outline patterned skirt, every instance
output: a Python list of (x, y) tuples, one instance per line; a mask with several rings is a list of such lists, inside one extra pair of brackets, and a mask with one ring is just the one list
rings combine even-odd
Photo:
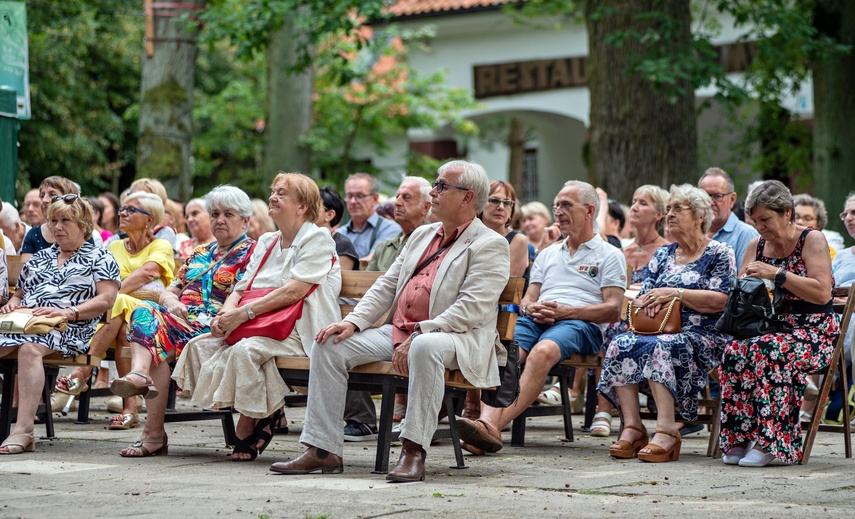
[(785, 314), (783, 318), (795, 328), (792, 333), (768, 334), (744, 340), (733, 341), (726, 347), (721, 370), (721, 394), (722, 398), (720, 448), (727, 454), (735, 445), (754, 440), (759, 446), (786, 464), (798, 463), (802, 458), (802, 438), (799, 417), (807, 374), (818, 372), (828, 366), (839, 331), (837, 317), (834, 313), (819, 314)]
[(142, 301), (134, 309), (131, 315), (127, 338), (131, 342), (135, 342), (144, 346), (150, 350), (156, 365), (168, 358), (169, 354), (174, 352), (176, 358), (180, 355), (182, 350), (189, 340), (196, 336), (210, 331), (208, 326), (202, 324), (197, 320), (199, 309), (192, 307), (188, 307), (188, 321), (168, 312), (166, 308), (156, 303), (148, 301)]

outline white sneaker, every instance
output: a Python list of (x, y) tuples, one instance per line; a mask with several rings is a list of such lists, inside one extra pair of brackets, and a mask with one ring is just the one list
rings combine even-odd
[(739, 467), (765, 467), (775, 460), (775, 456), (770, 453), (755, 449), (753, 449), (738, 462)]

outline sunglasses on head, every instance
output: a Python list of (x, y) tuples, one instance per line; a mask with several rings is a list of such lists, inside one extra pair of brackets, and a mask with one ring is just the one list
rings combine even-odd
[(61, 195), (55, 196), (51, 198), (51, 202), (54, 203), (61, 200), (70, 205), (74, 203), (78, 198), (79, 200), (79, 195), (75, 194), (67, 194), (65, 195)]
[(127, 213), (129, 216), (135, 213), (139, 213), (143, 214), (147, 216), (153, 216), (145, 210), (136, 207), (130, 206), (121, 206), (118, 210), (119, 213)]

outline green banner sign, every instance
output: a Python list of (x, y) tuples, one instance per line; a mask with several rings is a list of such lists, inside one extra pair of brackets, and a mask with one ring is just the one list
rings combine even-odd
[(15, 89), (17, 97), (17, 116), (21, 119), (31, 119), (29, 85), (27, 31), (26, 26), (26, 5), (22, 2), (0, 1), (0, 85)]

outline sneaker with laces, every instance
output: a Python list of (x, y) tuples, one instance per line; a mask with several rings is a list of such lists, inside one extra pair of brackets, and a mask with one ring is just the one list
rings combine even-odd
[(344, 428), (344, 441), (356, 442), (376, 440), (378, 436), (378, 430), (376, 425), (361, 423), (353, 421), (348, 421)]

